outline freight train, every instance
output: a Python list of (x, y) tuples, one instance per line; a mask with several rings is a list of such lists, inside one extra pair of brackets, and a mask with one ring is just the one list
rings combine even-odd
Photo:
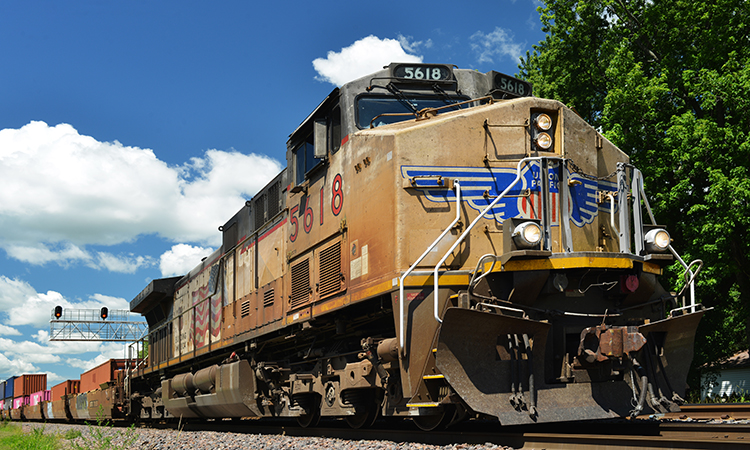
[[(148, 356), (131, 361), (121, 378), (122, 390), (117, 411), (139, 420), (269, 417), (292, 417), (303, 426), (315, 426), (321, 417), (345, 419), (352, 428), (369, 426), (379, 417), (409, 418), (426, 431), (474, 418), (493, 419), (504, 425), (601, 419), (678, 410), (685, 388), (696, 328), (705, 310), (695, 299), (694, 284), (702, 262), (685, 262), (674, 249), (668, 231), (655, 223), (640, 173), (626, 155), (568, 107), (557, 101), (534, 97), (529, 83), (494, 71), (486, 73), (439, 64), (393, 63), (377, 72), (334, 89), (291, 134), (287, 143), (286, 167), (221, 227), (222, 245), (185, 276), (153, 280), (131, 303), (131, 311), (145, 315), (150, 331), (136, 353)], [(676, 260), (686, 275), (682, 288), (676, 293), (661, 285), (658, 279)]]

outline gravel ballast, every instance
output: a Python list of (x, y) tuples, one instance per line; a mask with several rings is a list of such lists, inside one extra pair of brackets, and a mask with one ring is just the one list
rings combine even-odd
[[(76, 443), (85, 448), (97, 448), (97, 432), (112, 438), (112, 448), (148, 449), (153, 450), (218, 450), (247, 449), (288, 450), (297, 449), (372, 450), (492, 450), (509, 448), (488, 443), (484, 445), (456, 444), (443, 446), (415, 443), (400, 443), (384, 440), (344, 440), (335, 438), (287, 436), (283, 435), (203, 431), (193, 431), (146, 428), (93, 427), (84, 425), (56, 424), (41, 424), (23, 423), (24, 432), (30, 432), (34, 428), (44, 427), (44, 434), (57, 434), (64, 436), (72, 430), (79, 430), (82, 436), (72, 440), (62, 440), (69, 449)], [(132, 441), (130, 445), (123, 447), (125, 441)]]

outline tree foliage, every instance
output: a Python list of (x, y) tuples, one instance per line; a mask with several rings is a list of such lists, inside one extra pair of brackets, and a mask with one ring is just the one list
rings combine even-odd
[[(694, 368), (716, 360), (748, 347), (750, 293), (750, 7), (747, 0), (652, 0), (546, 0), (539, 10), (546, 38), (520, 61), (520, 76), (532, 82), (537, 96), (556, 98), (569, 105), (627, 154), (645, 176), (646, 189), (658, 222), (668, 226), (676, 247), (685, 260), (699, 258), (706, 264), (698, 282), (698, 300), (715, 309), (704, 316), (697, 336)], [(673, 278), (682, 271), (676, 265), (672, 267)], [(694, 370), (691, 384), (697, 381)]]

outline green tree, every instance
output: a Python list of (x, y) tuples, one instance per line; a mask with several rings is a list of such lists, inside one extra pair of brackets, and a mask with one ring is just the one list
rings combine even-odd
[[(546, 37), (520, 60), (520, 76), (534, 83), (535, 95), (559, 99), (573, 108), (627, 154), (643, 172), (650, 201), (658, 222), (667, 225), (678, 249), (686, 260), (700, 258), (706, 263), (698, 282), (698, 300), (716, 309), (703, 317), (696, 341), (696, 353), (689, 383), (696, 388), (698, 381), (696, 368), (748, 347), (750, 326), (750, 87), (750, 6), (748, 0), (579, 0), (544, 0), (544, 6), (538, 8)], [(682, 270), (675, 263), (671, 271), (675, 285)]]

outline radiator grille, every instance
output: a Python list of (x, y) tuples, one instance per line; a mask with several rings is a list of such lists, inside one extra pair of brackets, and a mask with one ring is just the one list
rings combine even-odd
[(256, 197), (254, 210), (255, 214), (255, 230), (260, 229), (266, 221), (266, 215), (265, 217), (266, 207), (266, 193)]
[(267, 206), (268, 214), (268, 221), (280, 212), (280, 202), (279, 200), (280, 182), (274, 184), (269, 188), (268, 193), (268, 208)]
[(341, 241), (337, 243), (321, 251), (319, 255), (320, 259), (319, 264), (320, 269), (319, 294), (321, 298), (341, 290)]
[(290, 305), (292, 309), (307, 303), (310, 297), (310, 293), (309, 260), (305, 259), (291, 268), (291, 296)]
[(274, 289), (268, 289), (263, 295), (263, 303), (264, 307), (268, 307), (273, 305), (274, 303)]
[(246, 317), (250, 315), (250, 302), (251, 301), (247, 300), (241, 304), (241, 316), (242, 318)]

